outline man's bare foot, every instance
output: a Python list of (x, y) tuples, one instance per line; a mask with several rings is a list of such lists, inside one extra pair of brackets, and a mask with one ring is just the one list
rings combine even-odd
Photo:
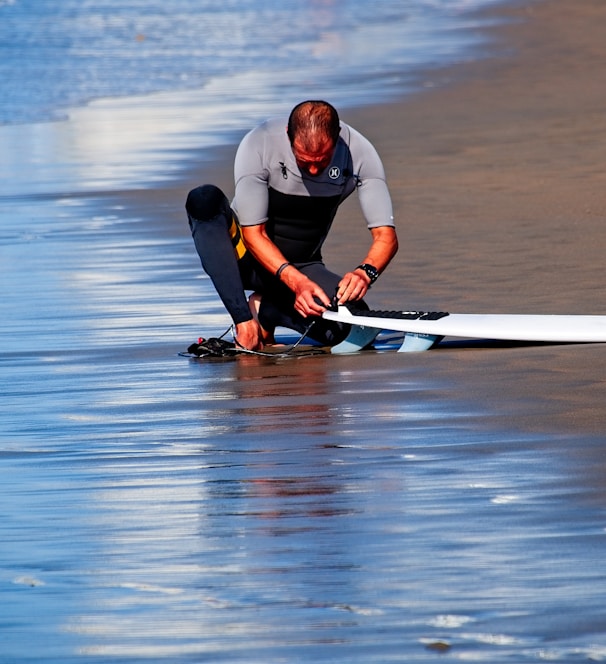
[(262, 332), (258, 322), (253, 319), (235, 325), (235, 342), (241, 347), (248, 350), (261, 350), (264, 345)]
[(264, 345), (270, 345), (275, 344), (274, 334), (274, 330), (265, 330), (261, 325), (259, 321), (259, 312), (261, 304), (261, 294), (254, 292), (256, 293), (251, 294), (248, 301), (253, 318), (256, 322), (260, 331), (262, 341)]

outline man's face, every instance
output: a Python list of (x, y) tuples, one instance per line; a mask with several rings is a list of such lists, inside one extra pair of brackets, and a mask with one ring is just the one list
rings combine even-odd
[(311, 152), (303, 148), (300, 142), (295, 138), (292, 144), (292, 150), (297, 164), (300, 169), (311, 176), (317, 176), (325, 170), (331, 162), (335, 148), (335, 143), (329, 139), (322, 141), (318, 144), (318, 149)]

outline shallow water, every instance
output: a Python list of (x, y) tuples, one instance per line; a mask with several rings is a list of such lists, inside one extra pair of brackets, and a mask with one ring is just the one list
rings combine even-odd
[(209, 0), (127, 0), (40, 2), (36, 0), (0, 0), (0, 94), (0, 196), (57, 193), (57, 184), (65, 194), (151, 185), (180, 175), (187, 150), (235, 143), (246, 130), (272, 115), (287, 113), (299, 100), (325, 97), (341, 109), (388, 100), (436, 82), (421, 72), (478, 56), (487, 49), (487, 35), (481, 30), (492, 22), (475, 11), (494, 4), (496, 0), (384, 0), (370, 4), (361, 0), (314, 0), (306, 4), (290, 0), (236, 0), (220, 3)]
[[(45, 214), (41, 224), (4, 230), (2, 323), (1, 502), (2, 661), (11, 662), (216, 662), (424, 662), (443, 658), (482, 662), (559, 661), (604, 661), (606, 654), (602, 569), (606, 546), (603, 436), (582, 423), (578, 402), (591, 406), (590, 387), (582, 384), (582, 367), (598, 359), (597, 346), (496, 348), (453, 345), (421, 355), (372, 353), (346, 357), (240, 358), (235, 361), (193, 361), (177, 355), (199, 331), (194, 312), (204, 310), (205, 331), (219, 333), (227, 323), (184, 235), (143, 235), (141, 222), (113, 200), (30, 200), (32, 218)], [(528, 402), (516, 397), (517, 381), (552, 387)]]
[(415, 69), (455, 60), (484, 41), (477, 31), (478, 19), (471, 11), (493, 4), (496, 0), (383, 0), (370, 4), (361, 0), (312, 0), (305, 4), (290, 0), (235, 0), (219, 3), (209, 0), (62, 0), (61, 4), (33, 0), (0, 0), (0, 84), (3, 94), (0, 124), (48, 121), (66, 117), (72, 108), (83, 106), (96, 99), (122, 98), (161, 92), (200, 91), (198, 100), (219, 110), (229, 108), (227, 118), (250, 118), (251, 106), (271, 108), (279, 99), (299, 97), (303, 91), (336, 95), (335, 103), (384, 99), (402, 93), (402, 84)]

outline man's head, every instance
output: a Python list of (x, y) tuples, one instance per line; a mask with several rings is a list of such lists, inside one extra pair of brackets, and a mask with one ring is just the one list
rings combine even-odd
[(292, 110), (288, 122), (287, 132), (296, 161), (299, 168), (312, 176), (318, 175), (330, 164), (339, 135), (340, 128), (338, 114), (334, 107), (325, 101), (316, 101), (312, 100), (300, 103)]

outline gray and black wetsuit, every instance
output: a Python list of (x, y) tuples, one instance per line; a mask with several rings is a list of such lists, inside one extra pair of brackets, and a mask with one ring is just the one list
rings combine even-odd
[[(293, 310), (294, 294), (261, 266), (245, 249), (241, 241), (239, 227), (265, 224), (268, 235), (288, 260), (324, 289), (329, 296), (334, 294), (341, 277), (329, 271), (323, 264), (321, 249), (339, 206), (354, 190), (358, 192), (361, 208), (369, 228), (394, 225), (391, 202), (381, 161), (372, 144), (351, 127), (342, 122), (340, 135), (331, 164), (317, 176), (305, 175), (298, 167), (289, 142), (285, 119), (275, 119), (264, 123), (246, 135), (238, 148), (234, 166), (235, 196), (230, 206), (223, 193), (211, 184), (190, 191), (186, 206), (193, 237), (204, 268), (235, 323), (251, 319), (244, 290), (255, 290), (263, 294), (260, 318), (263, 325), (270, 329), (279, 324), (302, 332), (310, 323)], [(341, 326), (321, 321), (310, 334), (325, 343), (337, 343), (346, 333)]]

